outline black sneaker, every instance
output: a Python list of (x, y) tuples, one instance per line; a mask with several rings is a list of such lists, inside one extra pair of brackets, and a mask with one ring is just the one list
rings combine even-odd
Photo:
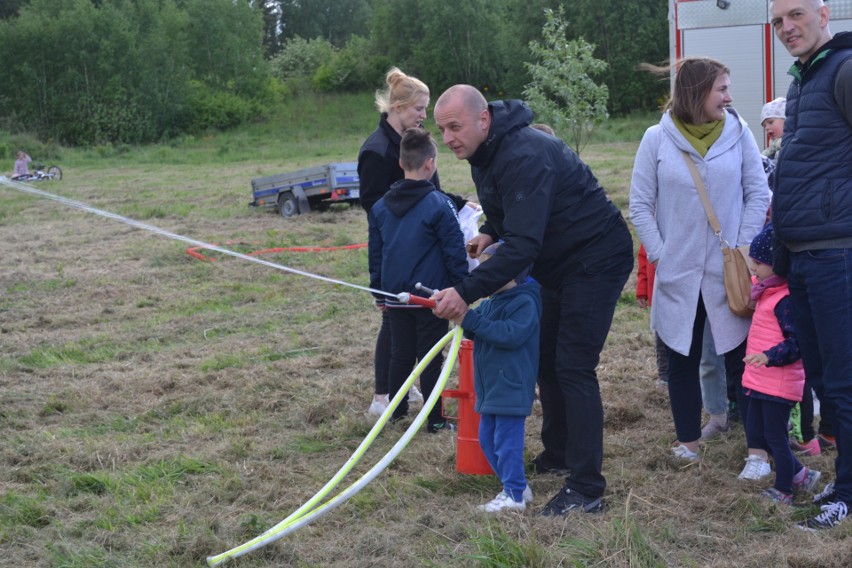
[(545, 462), (543, 454), (541, 454), (532, 460), (532, 469), (535, 474), (542, 474), (555, 475), (565, 477), (570, 474), (570, 470), (566, 468), (562, 468), (557, 466), (551, 466)]
[(433, 434), (445, 431), (456, 431), (456, 426), (452, 422), (445, 422), (430, 424), (427, 425), (427, 432)]
[(828, 482), (825, 486), (821, 492), (813, 496), (813, 502), (821, 506), (829, 503), (835, 500), (835, 496), (836, 494), (834, 486), (834, 482)]
[(578, 510), (588, 513), (601, 513), (604, 509), (604, 505), (601, 497), (595, 498), (587, 497), (567, 487), (563, 487), (556, 496), (549, 501), (541, 511), (541, 516), (562, 516), (573, 510)]
[(847, 517), (848, 513), (848, 508), (846, 503), (842, 501), (834, 501), (821, 506), (822, 513), (796, 526), (802, 529), (814, 532), (818, 530), (829, 529), (833, 528)]

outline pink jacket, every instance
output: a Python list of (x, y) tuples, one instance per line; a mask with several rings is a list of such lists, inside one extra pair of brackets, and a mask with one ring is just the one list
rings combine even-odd
[[(742, 380), (744, 388), (793, 401), (801, 401), (805, 376), (801, 360), (794, 363), (779, 367), (757, 367), (746, 365)], [(784, 338), (774, 312), (775, 307), (781, 299), (790, 294), (786, 283), (783, 285), (767, 289), (757, 302), (747, 341), (746, 353), (763, 352), (782, 342)]]

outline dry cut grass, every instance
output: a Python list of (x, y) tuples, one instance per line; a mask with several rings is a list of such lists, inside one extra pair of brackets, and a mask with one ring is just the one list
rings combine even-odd
[[(185, 254), (186, 245), (0, 187), (0, 566), (202, 566), (206, 556), (231, 548), (269, 528), (311, 497), (339, 468), (373, 425), (364, 413), (371, 397), (373, 345), (379, 319), (368, 294), (295, 276), (232, 258), (203, 263)], [(809, 511), (770, 508), (756, 496), (767, 483), (747, 484), (736, 479), (746, 452), (741, 429), (702, 448), (702, 462), (687, 466), (672, 459), (668, 448), (674, 438), (666, 393), (654, 389), (653, 342), (644, 312), (635, 305), (632, 278), (626, 287), (598, 370), (606, 413), (604, 470), (609, 483), (606, 514), (549, 519), (535, 513), (562, 484), (558, 477), (530, 476), (536, 506), (523, 513), (486, 517), (474, 508), (500, 490), (496, 478), (456, 474), (453, 435), (418, 435), (387, 471), (343, 507), (276, 543), (233, 562), (237, 566), (583, 566), (846, 567), (850, 561), (852, 524), (815, 536), (791, 527)], [(261, 168), (287, 170), (289, 163), (180, 165), (160, 164), (99, 171), (98, 166), (66, 167), (65, 181), (43, 188), (201, 240), (246, 251), (274, 246), (352, 244), (367, 240), (364, 212), (344, 208), (284, 220), (272, 213), (248, 210), (249, 180)], [(365, 251), (267, 256), (275, 262), (366, 285)], [(625, 209), (634, 144), (589, 147), (585, 153), (615, 201)], [(452, 192), (471, 194), (467, 168), (442, 152), (442, 180)], [(362, 474), (397, 440), (403, 427), (390, 426), (355, 471)], [(528, 420), (527, 451), (530, 457), (539, 451), (540, 410)], [(831, 454), (807, 461), (830, 477)]]

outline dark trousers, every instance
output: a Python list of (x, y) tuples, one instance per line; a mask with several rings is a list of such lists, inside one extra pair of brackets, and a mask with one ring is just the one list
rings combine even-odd
[(832, 422), (837, 445), (835, 489), (838, 500), (852, 505), (852, 355), (852, 253), (852, 249), (827, 249), (791, 253), (788, 280), (793, 318), (807, 380), (812, 384), (822, 404), (828, 403), (833, 411)]
[[(701, 419), (702, 401), (700, 381), (700, 365), (702, 353), (703, 332), (707, 316), (702, 297), (699, 295), (689, 354), (685, 356), (676, 352), (667, 346), (669, 357), (669, 386), (670, 404), (678, 442), (696, 442), (701, 437)], [(742, 419), (745, 424), (748, 403), (742, 389), (742, 378), (746, 343), (744, 340), (738, 347), (724, 354), (726, 375), (729, 381), (733, 381), (736, 398)]]
[(389, 382), (389, 372), (391, 353), (391, 342), (389, 310), (382, 311), (381, 324), (376, 343), (374, 359), (375, 389), (375, 394), (380, 395), (388, 394), (390, 389)]
[(793, 494), (792, 486), (794, 475), (800, 471), (803, 466), (791, 451), (789, 442), (787, 426), (792, 404), (778, 401), (773, 401), (757, 397), (748, 397), (748, 418), (745, 424), (745, 432), (749, 448), (763, 449), (774, 459), (776, 469), (775, 488), (785, 494)]
[[(448, 331), (449, 327), (448, 321), (438, 318), (428, 309), (419, 309), (398, 308), (386, 310), (389, 315), (391, 342), (391, 358), (389, 372), (390, 398), (395, 396), (416, 365)], [(443, 361), (443, 356), (440, 352), (426, 367), (419, 378), (424, 400), (428, 398), (434, 389), (438, 379)], [(428, 419), (429, 425), (443, 422), (441, 400), (430, 411)], [(393, 414), (393, 418), (400, 418), (408, 414), (408, 394), (406, 393), (402, 401)]]
[(544, 450), (540, 460), (549, 467), (570, 469), (565, 486), (590, 498), (602, 497), (607, 483), (601, 471), (603, 458), (603, 408), (596, 372), (602, 350), (611, 325), (616, 305), (633, 265), (632, 240), (625, 224), (620, 224), (584, 255), (578, 255), (577, 269), (564, 275), (559, 290), (542, 289), (541, 354), (538, 380), (543, 417), (541, 434)]

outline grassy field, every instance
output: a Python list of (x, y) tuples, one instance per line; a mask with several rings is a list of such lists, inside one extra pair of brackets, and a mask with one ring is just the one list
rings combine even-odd
[[(372, 354), (379, 318), (369, 295), (213, 253), (216, 262), (201, 262), (186, 253), (187, 244), (0, 187), (0, 566), (93, 567), (203, 566), (205, 557), (229, 549), (265, 531), (309, 499), (343, 464), (374, 424), (364, 413), (372, 396)], [(524, 513), (485, 517), (474, 509), (500, 490), (496, 478), (455, 473), (455, 438), (448, 434), (416, 436), (390, 468), (340, 509), (274, 544), (232, 562), (234, 566), (362, 567), (433, 566), (529, 567), (590, 566), (846, 567), (852, 554), (852, 523), (818, 536), (792, 528), (813, 509), (777, 510), (757, 497), (768, 483), (744, 483), (737, 479), (746, 452), (741, 429), (702, 447), (702, 462), (685, 467), (669, 456), (674, 436), (666, 393), (656, 390), (653, 340), (645, 312), (635, 304), (633, 277), (626, 285), (598, 371), (606, 413), (604, 471), (609, 482), (606, 514), (553, 519), (537, 516), (538, 509), (562, 485), (559, 477), (529, 476), (536, 503)], [(108, 147), (78, 150), (41, 146), (64, 167), (65, 179), (38, 188), (179, 234), (244, 252), (287, 245), (334, 246), (366, 242), (366, 219), (361, 209), (338, 208), (288, 219), (250, 207), (250, 178), (333, 161), (355, 161), (360, 143), (376, 125), (370, 95), (303, 100), (266, 124), (144, 148)], [(583, 153), (616, 204), (626, 212), (632, 161), (641, 133), (654, 117), (613, 122)], [(263, 259), (363, 285), (368, 282), (364, 249), (310, 254), (283, 253)], [(474, 197), (467, 167), (442, 148), (439, 160), (442, 182), (449, 191)], [(402, 435), (402, 426), (388, 426), (354, 473), (364, 473)], [(530, 457), (540, 451), (540, 409), (528, 420), (527, 451)], [(830, 478), (833, 455), (806, 459)], [(23, 139), (7, 137), (0, 141), (12, 148)]]

